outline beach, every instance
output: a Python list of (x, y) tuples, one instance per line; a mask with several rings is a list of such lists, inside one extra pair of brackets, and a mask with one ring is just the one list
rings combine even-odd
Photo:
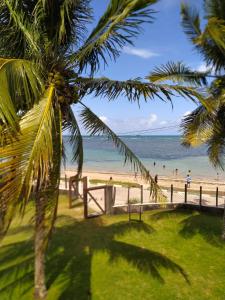
[[(187, 202), (198, 205), (200, 200), (199, 192), (202, 187), (202, 205), (215, 206), (217, 205), (221, 207), (224, 205), (225, 191), (225, 182), (221, 181), (205, 180), (196, 180), (191, 183), (190, 188), (187, 189)], [(113, 184), (114, 181), (127, 182), (143, 185), (143, 190), (144, 202), (151, 202), (149, 195), (149, 184), (145, 182), (141, 176), (127, 173), (104, 172), (84, 170), (83, 177), (87, 176), (89, 181), (89, 186), (95, 186), (102, 185), (101, 180), (107, 180), (106, 184)], [(184, 203), (185, 183), (187, 182), (181, 177), (177, 177), (158, 177), (158, 183), (163, 193), (166, 197), (169, 203), (171, 200), (171, 185), (173, 185), (173, 203)], [(127, 203), (128, 188), (115, 184), (116, 190), (115, 204), (120, 205)], [(61, 188), (65, 189), (65, 175), (67, 180), (72, 176), (76, 175), (76, 171), (68, 170), (61, 174), (62, 181), (61, 184)], [(130, 195), (131, 199), (140, 199), (140, 188), (130, 188)], [(104, 193), (98, 190), (93, 192), (94, 197), (103, 205)], [(218, 187), (218, 202), (216, 205), (216, 190)], [(91, 182), (96, 179), (101, 181), (98, 183), (92, 184)], [(93, 202), (91, 207), (96, 210), (98, 209)]]
[[(200, 186), (202, 189), (204, 203), (210, 205), (215, 205), (216, 191), (218, 187), (218, 204), (223, 205), (225, 194), (225, 174), (220, 170), (216, 170), (210, 163), (207, 156), (207, 149), (203, 147), (191, 149), (184, 148), (181, 144), (181, 138), (178, 136), (123, 136), (122, 139), (140, 159), (154, 179), (157, 174), (158, 178), (158, 183), (162, 191), (169, 201), (171, 197), (171, 185), (173, 185), (174, 194), (173, 201), (178, 202), (183, 202), (187, 175), (191, 175), (191, 183), (188, 189), (188, 201), (193, 201), (198, 204), (199, 198)], [(83, 137), (84, 143), (84, 167), (82, 176), (88, 176), (90, 185), (100, 185), (102, 180), (107, 181), (103, 184), (116, 182), (117, 194), (117, 201), (120, 203), (127, 201), (127, 188), (119, 186), (118, 182), (125, 182), (143, 185), (144, 193), (144, 198), (149, 202), (149, 184), (141, 177), (140, 173), (133, 170), (131, 164), (124, 164), (122, 155), (120, 155), (112, 144), (103, 136), (96, 136), (92, 137)], [(61, 186), (65, 185), (65, 174), (67, 179), (76, 174), (76, 166), (72, 161), (72, 149), (68, 142), (67, 137), (63, 137), (67, 155), (67, 161), (66, 166), (62, 168), (61, 178), (63, 179)], [(140, 196), (139, 190), (132, 189), (131, 197), (136, 198)], [(99, 191), (95, 196), (102, 199)]]

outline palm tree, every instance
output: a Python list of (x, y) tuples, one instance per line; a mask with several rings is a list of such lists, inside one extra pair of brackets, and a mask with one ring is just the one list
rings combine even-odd
[(58, 191), (60, 175), (61, 158), (63, 154), (62, 132), (68, 129), (71, 135), (70, 141), (73, 147), (74, 158), (78, 166), (78, 175), (82, 173), (83, 157), (83, 148), (82, 137), (77, 120), (72, 110), (71, 105), (79, 105), (83, 107), (80, 117), (84, 126), (91, 135), (98, 134), (104, 134), (113, 142), (125, 158), (125, 162), (129, 161), (142, 175), (150, 184), (152, 197), (160, 197), (157, 186), (147, 170), (138, 158), (111, 129), (90, 110), (83, 102), (84, 97), (91, 93), (95, 96), (102, 96), (112, 100), (123, 94), (131, 101), (139, 101), (141, 96), (146, 100), (156, 97), (171, 101), (174, 92), (191, 99), (195, 98), (199, 94), (191, 88), (178, 85), (171, 87), (167, 84), (162, 85), (137, 79), (122, 81), (114, 81), (107, 78), (93, 78), (101, 65), (106, 65), (109, 58), (116, 60), (125, 44), (132, 44), (133, 37), (137, 36), (144, 22), (152, 22), (154, 13), (152, 6), (158, 0), (111, 0), (105, 12), (91, 32), (87, 34), (87, 27), (92, 20), (91, 0), (2, 0), (0, 4), (0, 157), (0, 176), (1, 180), (0, 191), (1, 236), (5, 235), (16, 211), (23, 215), (31, 197), (34, 201), (35, 237), (34, 241), (35, 255), (35, 298), (44, 299), (47, 293), (45, 284), (44, 263), (44, 253), (57, 215)]
[[(224, 168), (225, 140), (225, 62), (225, 2), (222, 0), (204, 0), (205, 13), (204, 17), (207, 21), (203, 30), (201, 28), (201, 21), (198, 12), (188, 6), (183, 4), (181, 8), (182, 24), (185, 32), (197, 51), (201, 54), (208, 68), (206, 72), (200, 72), (192, 70), (181, 62), (176, 63), (170, 62), (157, 68), (150, 74), (149, 79), (154, 82), (160, 82), (166, 80), (171, 80), (174, 82), (184, 83), (197, 88), (204, 88), (205, 92), (205, 99), (201, 100), (201, 104), (191, 113), (184, 118), (182, 122), (183, 134), (183, 145), (195, 147), (203, 144), (207, 145), (209, 159), (215, 167)], [(225, 210), (224, 213), (224, 221), (222, 237), (225, 240)]]

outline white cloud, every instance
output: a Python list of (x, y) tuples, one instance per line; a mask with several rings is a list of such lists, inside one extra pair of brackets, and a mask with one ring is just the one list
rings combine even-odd
[(201, 64), (197, 67), (197, 71), (200, 72), (205, 72), (210, 70), (211, 68), (209, 66), (205, 66), (207, 65), (203, 63)]
[(108, 118), (105, 116), (100, 116), (99, 119), (103, 121), (105, 123), (109, 122), (108, 121)]
[(138, 123), (139, 123), (139, 125), (147, 127), (151, 127), (157, 120), (158, 118), (156, 114), (150, 114), (148, 118), (141, 118)]
[(159, 56), (159, 54), (153, 52), (147, 49), (139, 48), (137, 48), (126, 46), (123, 48), (123, 52), (130, 55), (133, 55), (146, 59), (156, 56)]

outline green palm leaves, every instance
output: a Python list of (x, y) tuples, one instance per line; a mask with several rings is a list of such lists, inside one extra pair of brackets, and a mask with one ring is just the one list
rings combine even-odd
[[(224, 5), (224, 1), (220, 0), (215, 1), (208, 0), (205, 3), (207, 24), (205, 26), (204, 30), (201, 30), (200, 18), (198, 12), (184, 4), (181, 7), (181, 13), (183, 29), (194, 46), (202, 55), (204, 60), (209, 67), (207, 71), (201, 72), (192, 70), (181, 62), (169, 62), (166, 64), (158, 67), (150, 74), (149, 79), (154, 82), (172, 81), (187, 85), (187, 87), (204, 88), (204, 94), (199, 97), (199, 95), (195, 95), (201, 103), (198, 108), (183, 119), (182, 126), (184, 132), (183, 139), (183, 144), (187, 146), (198, 146), (204, 143), (207, 144), (210, 161), (216, 166), (223, 167), (224, 162), (223, 157), (225, 153), (224, 118), (224, 103), (225, 89), (224, 80), (225, 58), (225, 16), (221, 9)], [(208, 87), (208, 82), (212, 83)]]
[(37, 184), (43, 187), (48, 180), (49, 172), (51, 168), (53, 155), (53, 149), (52, 132), (54, 124), (54, 112), (53, 107), (54, 91), (54, 87), (51, 86), (39, 103), (34, 105), (32, 109), (27, 112), (22, 118), (19, 124), (20, 128), (20, 133), (14, 141), (1, 149), (0, 175), (2, 184), (0, 191), (0, 200), (4, 202), (7, 208), (5, 220), (6, 226), (11, 219), (12, 215), (18, 204), (23, 212), (29, 198), (35, 179)]
[(8, 59), (0, 58), (0, 117), (2, 129), (0, 127), (0, 135), (3, 128), (10, 128), (14, 133), (19, 130), (19, 118), (18, 113), (21, 114), (32, 106), (39, 98), (42, 91), (42, 83), (41, 78), (38, 71), (32, 63), (28, 61), (20, 59)]
[(80, 71), (89, 66), (92, 74), (100, 67), (101, 62), (107, 63), (107, 56), (111, 58), (115, 59), (119, 56), (121, 48), (128, 43), (132, 43), (133, 38), (139, 33), (140, 27), (144, 22), (153, 20), (152, 19), (153, 10), (149, 9), (151, 5), (155, 4), (158, 0), (111, 0), (106, 11), (99, 21), (97, 25), (90, 34), (84, 44), (75, 54), (71, 56), (71, 61), (74, 61), (79, 64)]

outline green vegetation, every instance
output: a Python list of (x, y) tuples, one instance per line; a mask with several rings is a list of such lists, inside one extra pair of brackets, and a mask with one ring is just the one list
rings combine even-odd
[[(133, 44), (134, 38), (138, 36), (144, 24), (151, 23), (155, 12), (152, 8), (159, 0), (109, 0), (105, 11), (98, 21), (93, 23), (92, 7), (93, 1), (87, 0), (72, 1), (68, 0), (25, 0), (15, 1), (3, 0), (0, 5), (0, 146), (1, 153), (0, 166), (0, 213), (1, 217), (0, 236), (5, 234), (16, 212), (24, 212), (32, 190), (35, 200), (34, 220), (36, 219), (34, 249), (36, 255), (35, 299), (45, 299), (47, 292), (44, 273), (44, 261), (45, 249), (57, 215), (58, 192), (61, 161), (63, 154), (62, 132), (69, 132), (73, 155), (73, 159), (77, 164), (77, 176), (80, 176), (83, 165), (83, 140), (80, 130), (80, 121), (89, 135), (106, 135), (124, 157), (124, 162), (132, 164), (135, 171), (139, 171), (152, 188), (152, 198), (164, 197), (146, 168), (135, 154), (127, 146), (84, 102), (86, 96), (104, 97), (108, 100), (114, 100), (122, 94), (131, 102), (139, 102), (142, 97), (145, 101), (156, 98), (171, 101), (174, 93), (193, 100), (199, 93), (190, 87), (161, 85), (139, 78), (120, 81), (107, 78), (97, 78), (99, 69), (107, 65), (109, 60), (116, 61), (125, 45)], [(79, 107), (79, 122), (72, 109), (72, 104)]]
[(119, 185), (123, 187), (134, 187), (139, 188), (141, 185), (137, 183), (123, 181), (113, 180), (94, 179), (90, 179), (89, 182), (92, 184), (97, 184), (101, 183), (99, 184), (114, 185)]
[[(194, 47), (201, 55), (208, 69), (203, 72), (196, 70), (192, 70), (181, 62), (170, 62), (157, 68), (150, 74), (149, 78), (154, 82), (161, 82), (170, 80), (178, 84), (182, 84), (186, 83), (187, 86), (195, 87), (204, 91), (203, 96), (200, 100), (198, 107), (184, 118), (181, 125), (183, 130), (183, 145), (195, 147), (204, 144), (206, 145), (209, 159), (214, 166), (224, 169), (225, 139), (224, 131), (225, 127), (224, 117), (225, 113), (224, 97), (225, 95), (225, 55), (225, 33), (225, 0), (205, 0), (203, 8), (203, 19), (200, 12), (196, 11), (194, 7), (190, 7), (187, 3), (181, 5), (181, 10), (182, 26), (184, 31)], [(225, 241), (225, 211), (224, 214), (224, 223), (222, 235)]]
[[(64, 299), (69, 300), (75, 299), (84, 300), (90, 299), (95, 300), (137, 300), (141, 299), (170, 300), (178, 299), (187, 300), (216, 300), (224, 298), (225, 275), (225, 244), (220, 238), (222, 222), (221, 218), (203, 213), (180, 210), (156, 210), (143, 213), (143, 222), (128, 222), (128, 215), (123, 215), (97, 218), (84, 221), (82, 217), (82, 205), (78, 203), (75, 208), (71, 210), (67, 209), (68, 202), (66, 197), (60, 197), (59, 214), (50, 246), (47, 253), (46, 270), (46, 280), (49, 291), (48, 300)], [(34, 254), (32, 250), (33, 243), (32, 239), (33, 229), (29, 221), (31, 210), (25, 216), (23, 222), (15, 221), (0, 249), (0, 299), (6, 300), (15, 299), (31, 300), (33, 291), (33, 272)], [(133, 214), (134, 219), (139, 217)]]

